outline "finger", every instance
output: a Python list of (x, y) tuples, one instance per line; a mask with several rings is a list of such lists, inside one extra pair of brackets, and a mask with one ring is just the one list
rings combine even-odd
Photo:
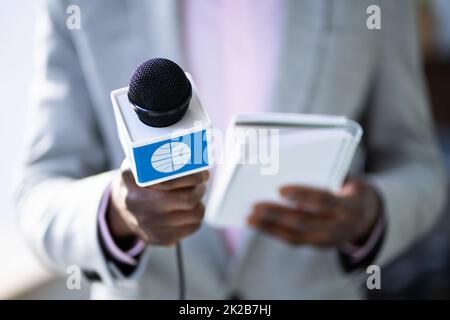
[(309, 187), (294, 185), (289, 185), (281, 187), (279, 191), (281, 196), (287, 199), (292, 202), (295, 206), (310, 209), (316, 211), (333, 211), (338, 209), (340, 205), (340, 199), (332, 193), (327, 191)]
[(205, 210), (204, 206), (200, 202), (197, 207), (192, 210), (179, 210), (171, 212), (166, 212), (159, 215), (153, 216), (150, 220), (145, 221), (145, 225), (149, 228), (154, 227), (179, 227), (188, 225), (197, 224), (201, 223), (204, 215)]
[(277, 222), (261, 221), (255, 221), (249, 218), (249, 224), (266, 233), (277, 238), (285, 241), (292, 244), (315, 244), (314, 238), (311, 233), (306, 233), (308, 232), (303, 233), (288, 227), (275, 223)]
[(204, 171), (189, 175), (175, 179), (163, 182), (149, 187), (150, 188), (166, 191), (168, 191), (185, 188), (189, 187), (193, 187), (207, 181), (209, 177), (209, 171)]
[(200, 228), (201, 224), (194, 224), (188, 225), (178, 227), (174, 227), (160, 228), (158, 232), (154, 237), (156, 239), (153, 244), (161, 245), (166, 246), (173, 246), (182, 239), (196, 232)]
[(191, 187), (172, 191), (151, 190), (146, 188), (132, 188), (128, 189), (125, 199), (125, 203), (126, 209), (135, 214), (140, 221), (145, 221), (150, 212), (152, 217), (154, 213), (160, 212), (161, 213), (179, 210), (192, 210), (199, 204), (206, 190), (205, 184), (201, 184), (195, 187)]
[(286, 226), (291, 228), (302, 229), (312, 228), (325, 229), (337, 219), (336, 213), (330, 212), (321, 212), (313, 213), (305, 211), (299, 208), (292, 208), (273, 203), (260, 203), (254, 206), (251, 216), (255, 219), (260, 220), (275, 221)]
[(185, 210), (192, 210), (197, 207), (206, 191), (206, 187), (204, 183), (200, 184), (195, 187), (190, 187), (164, 192), (163, 199), (163, 210), (167, 212), (168, 211)]
[(271, 228), (277, 228), (282, 229), (286, 232), (288, 231), (294, 235), (307, 240), (297, 239), (297, 243), (307, 243), (312, 245), (324, 247), (341, 245), (348, 238), (347, 236), (350, 232), (337, 228), (341, 223), (340, 218), (331, 213), (328, 217), (321, 217), (317, 214), (313, 214), (309, 212), (303, 212), (299, 209), (287, 208), (276, 204), (266, 203), (261, 203), (256, 206), (254, 211), (248, 220), (249, 224), (256, 226), (271, 226)]

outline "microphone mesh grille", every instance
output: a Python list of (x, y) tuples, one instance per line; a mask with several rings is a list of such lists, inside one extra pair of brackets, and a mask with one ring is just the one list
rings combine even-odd
[(136, 68), (130, 80), (128, 95), (130, 102), (142, 108), (153, 111), (167, 111), (175, 108), (187, 98), (191, 91), (189, 81), (181, 68), (175, 63), (167, 59), (161, 58), (156, 58), (145, 61)]

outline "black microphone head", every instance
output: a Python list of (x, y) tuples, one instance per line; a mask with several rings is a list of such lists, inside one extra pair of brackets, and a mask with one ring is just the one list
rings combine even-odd
[(128, 98), (140, 120), (146, 124), (153, 127), (165, 127), (176, 123), (182, 118), (187, 110), (192, 94), (192, 88), (189, 80), (181, 68), (175, 63), (167, 59), (161, 58), (156, 58), (145, 61), (136, 68), (132, 75), (129, 83)]

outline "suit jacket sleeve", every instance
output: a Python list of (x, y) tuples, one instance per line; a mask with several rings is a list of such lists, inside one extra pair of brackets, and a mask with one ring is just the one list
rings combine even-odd
[(376, 67), (372, 103), (366, 115), (365, 131), (368, 165), (368, 178), (379, 191), (383, 199), (387, 222), (387, 228), (383, 245), (375, 263), (384, 264), (430, 229), (441, 211), (445, 200), (446, 187), (445, 174), (436, 142), (430, 108), (425, 92), (421, 62), (416, 31), (414, 3), (410, 1), (386, 1), (381, 8), (382, 16), (382, 29), (378, 31), (382, 33), (379, 63)]
[(36, 75), (33, 83), (31, 105), (28, 112), (26, 152), (25, 161), (17, 189), (17, 212), (19, 225), (30, 245), (41, 259), (64, 274), (67, 266), (76, 265), (86, 272), (95, 272), (106, 282), (111, 283), (113, 276), (103, 255), (98, 241), (97, 214), (100, 201), (104, 191), (112, 178), (112, 172), (98, 173), (105, 171), (106, 163), (105, 153), (89, 93), (70, 32), (77, 32), (66, 27), (66, 8), (62, 1), (49, 1), (47, 7), (43, 7), (37, 22)]

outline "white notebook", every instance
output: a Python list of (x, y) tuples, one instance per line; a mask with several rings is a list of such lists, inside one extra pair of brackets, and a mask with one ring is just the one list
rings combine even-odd
[[(225, 147), (226, 161), (216, 165), (216, 172), (206, 204), (206, 222), (218, 227), (235, 226), (243, 225), (254, 204), (260, 201), (283, 201), (277, 192), (280, 186), (290, 184), (304, 185), (329, 190), (333, 192), (339, 190), (349, 169), (356, 148), (361, 138), (362, 130), (358, 123), (346, 118), (338, 116), (308, 115), (281, 113), (260, 113), (256, 114), (241, 114), (234, 118), (229, 131)], [(264, 129), (245, 131), (251, 133), (260, 132), (257, 149), (248, 139), (235, 140), (236, 132), (249, 129)], [(273, 148), (274, 152), (269, 163), (267, 157), (261, 155), (269, 155)], [(278, 148), (276, 141), (278, 131)]]

